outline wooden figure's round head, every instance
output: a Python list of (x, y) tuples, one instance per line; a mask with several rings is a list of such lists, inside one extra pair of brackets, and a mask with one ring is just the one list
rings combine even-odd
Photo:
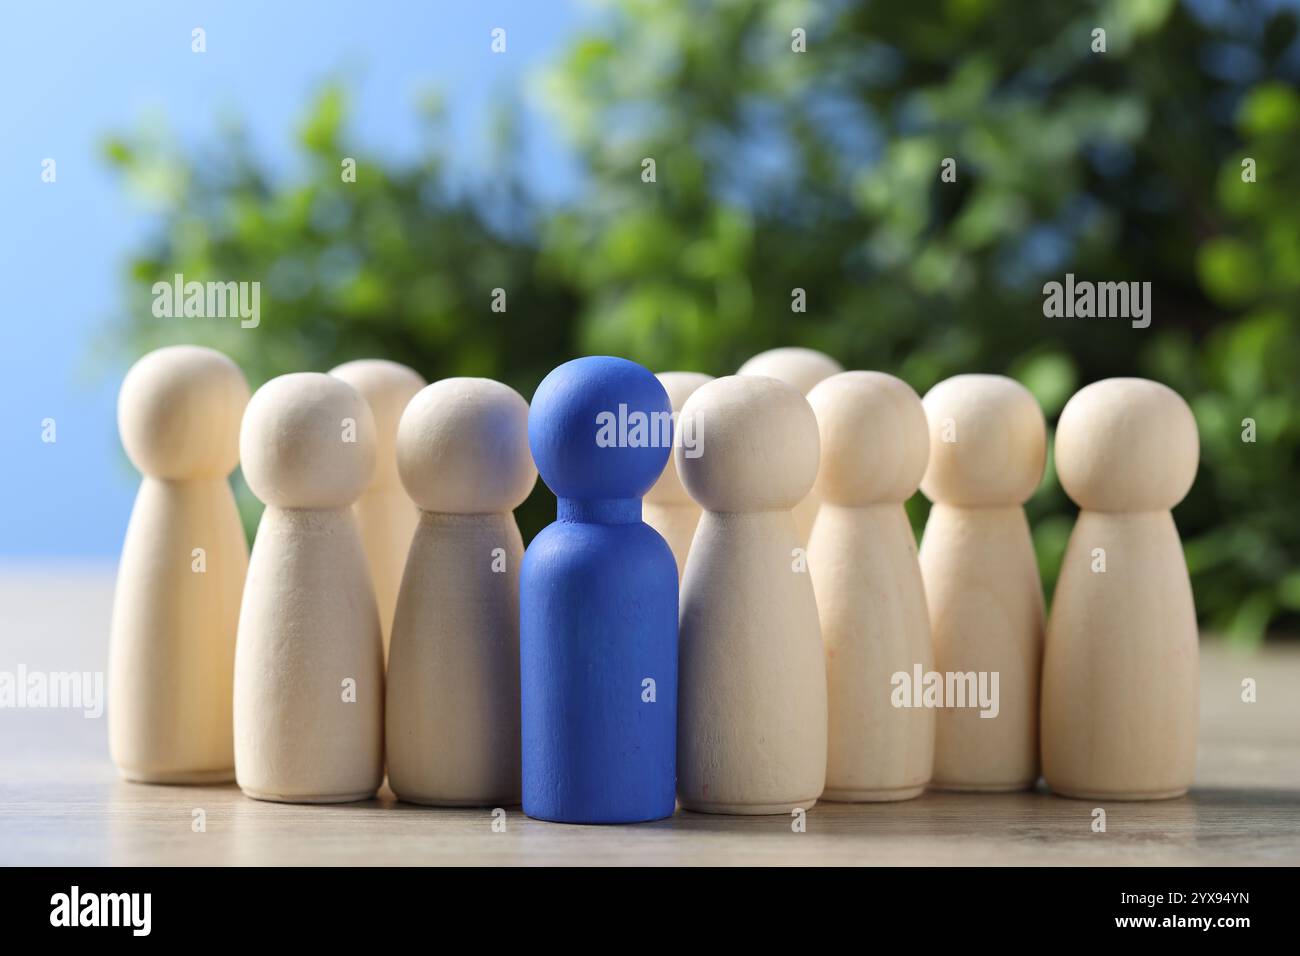
[(1199, 460), (1199, 439), (1195, 418), (1183, 397), (1165, 385), (1141, 378), (1116, 378), (1096, 382), (1080, 390), (1068, 402), (1060, 415), (1055, 438), (1055, 467), (1063, 489), (1082, 509), (1106, 512), (1139, 512), (1171, 509), (1186, 496), (1195, 478)]
[(118, 398), (118, 427), (127, 456), (143, 474), (165, 480), (223, 478), (239, 464), (239, 423), (249, 400), (249, 387), (239, 367), (224, 354), (208, 348), (180, 344), (150, 352), (137, 361), (124, 378)]
[(836, 360), (821, 352), (811, 349), (799, 347), (784, 347), (768, 350), (752, 357), (741, 366), (737, 375), (759, 375), (778, 379), (792, 386), (805, 395), (822, 380), (843, 371), (843, 367)]
[(970, 374), (954, 376), (934, 386), (923, 399), (930, 435), (929, 462), (920, 488), (931, 501), (962, 507), (1007, 506), (1022, 504), (1032, 495), (1042, 477), (1046, 458), (1046, 426), (1043, 414), (1034, 396), (1023, 386), (1009, 378), (995, 375)]
[(484, 378), (449, 378), (427, 386), (411, 400), (401, 418), (396, 440), (397, 467), (408, 494), (422, 510), (441, 513), (478, 514), (512, 511), (528, 497), (538, 476), (528, 446), (528, 403), (506, 384)]
[(375, 466), (375, 423), (370, 407), (358, 391), (337, 377), (309, 372), (283, 375), (267, 382), (253, 395), (245, 413), (240, 434), (240, 447), (244, 475), (251, 490), (266, 505), (284, 508), (338, 508), (348, 506), (358, 498), (370, 482)]
[(368, 403), (375, 421), (376, 437), (376, 465), (372, 481), (373, 485), (394, 485), (398, 481), (395, 448), (394, 444), (400, 419), (408, 403), (427, 384), (421, 375), (408, 367), (392, 361), (379, 359), (361, 359), (342, 364), (331, 370), (330, 374), (346, 382), (358, 391)]
[[(656, 376), (668, 394), (673, 412), (679, 415), (686, 401), (698, 388), (712, 381), (714, 377), (701, 373), (676, 371), (660, 373)], [(656, 483), (645, 495), (645, 501), (668, 505), (694, 505), (692, 500), (682, 485), (676, 468), (675, 457), (670, 455), (668, 462)], [(683, 436), (677, 433), (677, 442), (681, 441)]]
[(672, 448), (672, 409), (667, 392), (651, 372), (630, 360), (606, 356), (591, 356), (568, 361), (550, 372), (535, 391), (528, 418), (529, 444), (541, 478), (559, 498), (587, 500), (640, 498), (660, 477)]
[(815, 487), (821, 499), (834, 504), (853, 507), (906, 501), (915, 491), (925, 472), (929, 454), (929, 435), (924, 407), (913, 388), (895, 376), (873, 371), (850, 371), (832, 376), (817, 385), (807, 397), (818, 422), (822, 458)]
[(687, 401), (678, 420), (684, 435), (693, 435), (693, 450), (683, 444), (675, 449), (676, 463), (683, 484), (693, 499), (705, 509), (716, 512), (746, 512), (791, 509), (810, 492), (817, 475), (820, 454), (817, 421), (807, 400), (793, 387), (777, 379), (754, 375), (738, 375), (720, 378), (699, 388)]

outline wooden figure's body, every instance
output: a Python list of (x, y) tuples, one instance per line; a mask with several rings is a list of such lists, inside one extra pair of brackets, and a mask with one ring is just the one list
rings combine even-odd
[(1021, 506), (964, 508), (935, 503), (927, 520), (920, 555), (934, 636), (936, 668), (941, 673), (998, 673), (998, 716), (986, 719), (976, 707), (943, 707), (938, 712), (934, 786), (944, 789), (991, 791), (1028, 789), (1038, 780), (1037, 710), (1041, 669), (1044, 612), (1040, 581), (1028, 523)]
[[(827, 355), (812, 349), (797, 347), (781, 347), (759, 353), (745, 362), (738, 371), (738, 375), (757, 375), (775, 378), (793, 387), (805, 396), (821, 381), (844, 370), (839, 362)], [(810, 536), (821, 500), (815, 488), (792, 509), (800, 542), (806, 544)]]
[(658, 479), (671, 449), (671, 404), (661, 384), (643, 367), (616, 357), (588, 357), (561, 364), (538, 386), (529, 415), (529, 442), (541, 477), (558, 496), (558, 519), (535, 538), (525, 553), (520, 585), (523, 810), (530, 816), (563, 823), (617, 823), (660, 819), (674, 813), (675, 748), (677, 719), (677, 573), (672, 553), (661, 536), (641, 520), (641, 497)]
[(822, 501), (807, 551), (825, 647), (829, 706), (828, 753), (824, 800), (848, 802), (902, 800), (920, 795), (931, 778), (934, 755), (935, 711), (921, 706), (895, 706), (894, 675), (933, 670), (931, 633), (915, 538), (902, 503), (915, 492), (928, 460), (928, 430), (921, 401), (906, 383), (880, 372), (845, 372), (822, 381), (808, 396), (818, 420), (822, 458), (816, 486)]
[(371, 486), (354, 505), (353, 509), (376, 596), (385, 652), (391, 639), (392, 622), (405, 561), (419, 516), (418, 511), (400, 487)]
[(936, 670), (941, 677), (972, 674), (991, 691), (996, 674), (997, 700), (991, 708), (949, 700), (938, 710), (933, 787), (937, 789), (1003, 791), (1031, 788), (1039, 778), (1038, 709), (1043, 633), (1043, 610), (1041, 585), (1023, 504), (1037, 488), (1045, 466), (1046, 428), (1041, 410), (1027, 389), (1010, 379), (991, 375), (960, 375), (937, 384), (923, 399), (930, 431), (930, 461), (920, 488), (933, 502), (919, 554), (933, 634)]
[(145, 475), (131, 514), (117, 576), (110, 638), (108, 715), (110, 755), (127, 780), (155, 783), (211, 783), (234, 779), (234, 762), (231, 706), (236, 628), (248, 557), (242, 524), (227, 477), (238, 461), (238, 423), (250, 393), (240, 370), (225, 356), (208, 349), (181, 346), (158, 350), (142, 358), (124, 380), (119, 406), (122, 435), (128, 454)]
[(376, 467), (370, 482), (353, 506), (366, 556), (381, 621), (385, 653), (388, 649), (395, 606), (409, 548), (418, 519), (418, 510), (402, 487), (397, 471), (395, 441), (400, 418), (407, 404), (427, 384), (420, 375), (406, 366), (386, 360), (365, 359), (344, 363), (329, 373), (353, 386), (367, 401), (376, 423)]
[(240, 440), (245, 475), (253, 492), (267, 505), (254, 543), (240, 616), (236, 655), (234, 713), (237, 783), (249, 797), (280, 802), (327, 803), (366, 799), (374, 794), (383, 779), (383, 651), (379, 618), (361, 539), (351, 505), (369, 482), (374, 465), (374, 421), (368, 406), (355, 389), (338, 379), (317, 373), (298, 373), (271, 380), (254, 395), (245, 414)]
[(237, 658), (235, 726), (239, 785), (247, 795), (263, 800), (310, 803), (346, 802), (371, 797), (382, 782), (382, 709), (383, 663), (377, 612), (367, 578), (357, 571), (365, 566), (364, 550), (350, 509), (287, 509), (268, 506), (260, 523), (251, 558), (242, 611)]
[[(670, 456), (667, 465), (655, 484), (644, 496), (643, 520), (663, 537), (672, 551), (677, 565), (679, 582), (684, 569), (687, 557), (702, 511), (682, 487), (677, 471), (674, 457)], [(712, 380), (712, 376), (691, 372), (664, 372), (656, 376), (669, 395), (674, 415), (679, 414), (685, 402), (696, 389)], [(701, 450), (695, 446), (695, 436), (687, 436), (687, 453), (694, 454)], [(681, 432), (678, 428), (674, 433), (675, 445), (682, 442)]]
[(817, 425), (812, 410), (799, 392), (777, 380), (761, 376), (730, 376), (702, 386), (685, 404), (680, 423), (703, 434), (703, 455), (689, 459), (677, 448), (677, 465), (685, 488), (704, 509), (683, 577), (681, 612), (680, 724), (678, 746), (678, 792), (683, 808), (705, 812), (740, 814), (783, 813), (815, 804), (825, 784), (827, 733), (826, 672), (813, 589), (791, 508), (806, 495), (815, 478), (818, 461)]
[(486, 379), (453, 378), (430, 385), (412, 400), (398, 428), (397, 451), (402, 480), (422, 510), (403, 578), (389, 653), (385, 736), (389, 785), (400, 799), (423, 804), (454, 806), (511, 806), (520, 803), (519, 579), (524, 547), (512, 511), (527, 497), (537, 479), (527, 440), (528, 403), (509, 387)]
[(681, 619), (681, 736), (679, 742), (679, 785), (682, 807), (696, 811), (732, 814), (786, 813), (796, 808), (810, 809), (822, 793), (826, 770), (826, 674), (820, 645), (816, 603), (807, 573), (792, 571), (792, 553), (800, 546), (794, 520), (788, 512), (722, 514), (704, 512), (683, 580)]
[(934, 668), (931, 634), (913, 532), (901, 504), (879, 504), (869, 507), (842, 508), (822, 501), (809, 550), (809, 562), (821, 620), (827, 660), (829, 717), (826, 801), (871, 802), (909, 799), (923, 792), (931, 777), (934, 759), (935, 711), (924, 707), (893, 707), (891, 678), (900, 672), (910, 676), (916, 663), (926, 672)]
[(1199, 714), (1198, 631), (1190, 582), (1179, 536), (1169, 510), (1185, 496), (1195, 476), (1200, 451), (1195, 421), (1184, 400), (1165, 386), (1139, 379), (1111, 379), (1084, 388), (1065, 406), (1057, 432), (1057, 468), (1064, 489), (1082, 507), (1062, 563), (1047, 632), (1042, 699), (1043, 774), (1054, 793), (1093, 800), (1138, 800), (1172, 798), (1186, 793), (1194, 774)]
[[(399, 799), (423, 804), (453, 806), (514, 806), (520, 802), (519, 608), (518, 595), (519, 569), (525, 549), (512, 513), (476, 514), (424, 513), (414, 536), (390, 649), (387, 688), (386, 747), (389, 784)], [(499, 560), (503, 571), (493, 572), (493, 563)]]
[(700, 520), (702, 512), (696, 505), (645, 501), (643, 509), (643, 520), (663, 538), (673, 554), (678, 573), (679, 581), (684, 571), (686, 560)]

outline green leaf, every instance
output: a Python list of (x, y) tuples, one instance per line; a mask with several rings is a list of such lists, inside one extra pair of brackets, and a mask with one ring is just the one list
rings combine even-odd
[(1278, 133), (1293, 129), (1300, 124), (1300, 93), (1291, 87), (1279, 82), (1268, 82), (1260, 85), (1251, 90), (1241, 103), (1238, 114), (1238, 126), (1247, 136), (1261, 136)]
[(1262, 280), (1257, 254), (1250, 245), (1236, 238), (1222, 237), (1208, 240), (1197, 251), (1197, 271), (1206, 292), (1224, 305), (1237, 307), (1249, 304), (1258, 296)]
[(318, 95), (309, 113), (300, 130), (300, 140), (313, 153), (327, 155), (333, 160), (338, 152), (339, 134), (346, 111), (346, 101), (343, 91), (338, 85), (330, 84)]
[(1074, 362), (1068, 354), (1054, 351), (1029, 356), (1013, 365), (1011, 374), (1033, 394), (1048, 416), (1056, 415), (1076, 389), (1078, 381), (1078, 372)]

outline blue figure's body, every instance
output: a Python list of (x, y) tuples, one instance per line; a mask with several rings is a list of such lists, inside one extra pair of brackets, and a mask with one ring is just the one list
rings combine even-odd
[[(529, 416), (530, 443), (540, 474), (559, 499), (558, 520), (535, 537), (525, 554), (520, 582), (523, 811), (533, 817), (560, 822), (613, 824), (670, 817), (675, 807), (678, 594), (676, 564), (667, 543), (641, 519), (641, 497), (656, 481), (671, 451), (670, 402), (658, 380), (640, 365), (617, 358), (591, 357), (567, 362), (548, 375), (535, 394)], [(638, 414), (654, 423), (638, 431)]]

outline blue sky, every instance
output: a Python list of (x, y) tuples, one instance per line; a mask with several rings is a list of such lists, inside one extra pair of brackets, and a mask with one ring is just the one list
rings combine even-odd
[[(495, 94), (513, 94), (525, 108), (527, 143), (543, 194), (562, 195), (576, 180), (576, 169), (530, 93), (536, 71), (562, 52), (569, 38), (597, 12), (573, 0), (477, 0), (473, 3), (374, 0), (364, 3), (124, 0), (87, 2), (13, 4), (0, 14), (0, 280), (6, 293), (0, 330), (0, 560), (111, 559), (119, 550), (138, 480), (120, 451), (115, 422), (116, 389), (126, 369), (101, 356), (120, 293), (122, 264), (151, 228), (149, 212), (134, 202), (101, 159), (105, 136), (134, 129), (149, 117), (161, 117), (183, 142), (200, 144), (216, 135), (222, 114), (241, 115), (260, 154), (288, 165), (295, 125), (313, 91), (328, 78), (343, 77), (352, 103), (352, 126), (361, 141), (396, 157), (415, 150), (418, 140), (413, 105), (418, 94), (431, 88), (442, 92), (450, 112), (451, 153), (467, 171), (486, 150), (488, 105)], [(506, 29), (507, 52), (490, 53), (492, 28)], [(207, 53), (191, 52), (191, 30), (206, 30)], [(55, 419), (57, 441), (42, 443), (42, 420)], [(56, 182), (41, 182), (42, 162), (56, 161)]]

